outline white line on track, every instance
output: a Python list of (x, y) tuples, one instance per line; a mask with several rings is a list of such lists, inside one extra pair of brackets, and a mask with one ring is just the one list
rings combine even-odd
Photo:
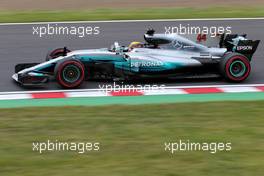
[(69, 24), (88, 23), (121, 23), (140, 22), (165, 22), (190, 21), (229, 21), (248, 20), (264, 20), (264, 17), (261, 17), (257, 18), (209, 18), (191, 19), (162, 19), (144, 20), (118, 20), (100, 21), (71, 21), (47, 22), (38, 22), (20, 23), (0, 23), (0, 26), (17, 25), (32, 25), (51, 24)]
[(222, 87), (220, 88), (223, 92), (228, 93), (235, 93), (250, 92), (260, 92), (262, 91), (254, 87)]

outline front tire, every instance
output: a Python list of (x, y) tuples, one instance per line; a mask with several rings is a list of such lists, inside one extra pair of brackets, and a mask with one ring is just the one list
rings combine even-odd
[(64, 61), (57, 63), (56, 67), (55, 68), (55, 76), (58, 83), (64, 88), (78, 88), (83, 82), (85, 78), (85, 68), (83, 64), (80, 61), (76, 60), (64, 60)]
[(238, 53), (227, 53), (223, 58), (221, 62), (220, 63), (220, 70), (222, 74), (222, 75), (227, 81), (236, 82), (241, 82), (247, 79), (250, 73), (251, 69), (250, 61), (243, 55)]

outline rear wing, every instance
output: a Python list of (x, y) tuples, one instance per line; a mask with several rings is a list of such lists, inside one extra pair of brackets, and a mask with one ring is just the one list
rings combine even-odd
[(223, 34), (212, 37), (210, 35), (202, 34), (195, 34), (191, 35), (182, 35), (186, 38), (200, 44), (204, 45), (208, 47), (216, 47), (225, 48), (228, 50), (226, 51), (236, 52), (244, 55), (251, 60), (251, 59), (253, 55), (256, 51), (260, 42), (260, 40), (250, 40), (246, 38), (248, 36), (245, 34), (241, 35), (235, 34)]
[(220, 47), (223, 48), (227, 48), (227, 51), (236, 52), (242, 54), (246, 56), (251, 60), (251, 59), (257, 48), (260, 42), (260, 40), (250, 40), (246, 38), (248, 36), (245, 34), (241, 35), (235, 34), (222, 34), (221, 37), (219, 44)]

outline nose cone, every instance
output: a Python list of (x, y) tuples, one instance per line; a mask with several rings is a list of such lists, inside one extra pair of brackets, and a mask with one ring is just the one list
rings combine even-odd
[(17, 82), (18, 82), (18, 74), (16, 73), (17, 74), (13, 74), (12, 78)]

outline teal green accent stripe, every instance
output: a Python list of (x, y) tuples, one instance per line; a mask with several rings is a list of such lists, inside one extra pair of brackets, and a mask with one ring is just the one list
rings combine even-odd
[(260, 100), (264, 100), (264, 92), (254, 92), (250, 93), (229, 93), (207, 94), (200, 94), (168, 95), (164, 95), (142, 96), (134, 96), (130, 97), (126, 96), (122, 97), (97, 97), (77, 98), (55, 99), (47, 99), (13, 100), (0, 100), (0, 108), (7, 108), (28, 107), (37, 107), (46, 106), (44, 107), (53, 106), (95, 106), (119, 104), (122, 105), (126, 104), (126, 105), (149, 104), (175, 103), (190, 102), (198, 102), (221, 101), (243, 101)]

